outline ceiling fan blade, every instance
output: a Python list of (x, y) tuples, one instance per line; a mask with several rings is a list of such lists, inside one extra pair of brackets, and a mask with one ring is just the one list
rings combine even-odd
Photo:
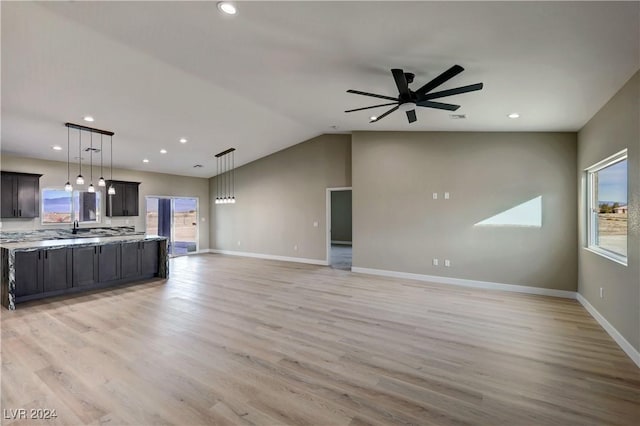
[(406, 112), (407, 118), (409, 123), (413, 123), (413, 122), (417, 121), (417, 119), (415, 110), (409, 110), (407, 111)]
[(448, 110), (451, 111), (455, 111), (460, 108), (460, 105), (456, 105), (452, 104), (436, 102), (425, 100), (418, 102), (415, 104), (418, 106), (433, 108), (438, 109)]
[(391, 102), (393, 103), (388, 103), (376, 105), (360, 108), (348, 110), (345, 111), (345, 113), (348, 113), (358, 111), (375, 108), (384, 106), (395, 105), (399, 103), (397, 102)]
[(349, 89), (351, 90), (347, 90), (348, 93), (350, 93), (362, 95), (367, 96), (384, 99), (395, 101), (399, 100), (397, 98), (381, 95), (365, 92)]
[(462, 72), (465, 69), (459, 65), (455, 65), (450, 68), (424, 85), (415, 92), (419, 98), (423, 95), (434, 89), (458, 74)]
[(399, 105), (396, 105), (396, 106), (387, 111), (378, 117), (374, 120), (371, 120), (370, 123), (376, 122), (380, 120), (385, 117), (391, 113), (395, 111), (399, 108)]
[(392, 74), (399, 92), (399, 98), (410, 98), (410, 93), (407, 80), (403, 70), (401, 69), (391, 69)]
[(483, 88), (483, 83), (479, 83), (471, 85), (456, 88), (433, 93), (429, 93), (423, 96), (419, 101), (444, 97), (459, 94), (480, 90)]

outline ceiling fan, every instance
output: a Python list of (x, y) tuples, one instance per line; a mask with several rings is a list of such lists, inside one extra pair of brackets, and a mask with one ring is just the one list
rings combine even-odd
[(380, 120), (398, 109), (405, 111), (409, 124), (417, 121), (415, 110), (416, 106), (455, 111), (461, 106), (457, 105), (431, 101), (435, 99), (480, 90), (483, 88), (483, 83), (479, 83), (461, 87), (435, 92), (430, 92), (464, 70), (460, 65), (455, 65), (450, 68), (415, 91), (409, 89), (408, 84), (413, 82), (415, 75), (412, 73), (406, 73), (401, 69), (391, 69), (392, 74), (399, 92), (397, 98), (393, 97), (365, 92), (350, 89), (346, 92), (388, 100), (392, 102), (344, 111), (347, 113), (385, 106), (396, 105), (379, 116), (371, 119), (370, 123), (376, 122)]

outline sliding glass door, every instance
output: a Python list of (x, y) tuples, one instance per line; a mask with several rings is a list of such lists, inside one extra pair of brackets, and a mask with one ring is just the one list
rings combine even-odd
[(187, 197), (174, 197), (148, 196), (146, 199), (146, 231), (148, 235), (158, 235), (167, 237), (169, 241), (169, 254), (173, 256), (184, 255), (198, 251), (198, 199)]

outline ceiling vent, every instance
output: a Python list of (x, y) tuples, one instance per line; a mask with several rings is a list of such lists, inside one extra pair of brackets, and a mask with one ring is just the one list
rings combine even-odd
[(465, 114), (451, 114), (449, 115), (450, 119), (454, 120), (458, 120), (465, 119), (467, 118)]
[(197, 164), (192, 167), (194, 168), (201, 168), (204, 166), (200, 164)]

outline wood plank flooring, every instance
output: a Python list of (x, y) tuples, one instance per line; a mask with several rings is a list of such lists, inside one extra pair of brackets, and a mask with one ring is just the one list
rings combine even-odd
[[(326, 267), (214, 255), (200, 255), (172, 259), (171, 279), (83, 295), (19, 305), (15, 312), (2, 311), (1, 382), (2, 424), (212, 425), (216, 424), (405, 425), (637, 425), (640, 418), (640, 371), (576, 301), (538, 296), (473, 289), (362, 275)], [(49, 420), (8, 420), (7, 409), (55, 408), (57, 418)]]

